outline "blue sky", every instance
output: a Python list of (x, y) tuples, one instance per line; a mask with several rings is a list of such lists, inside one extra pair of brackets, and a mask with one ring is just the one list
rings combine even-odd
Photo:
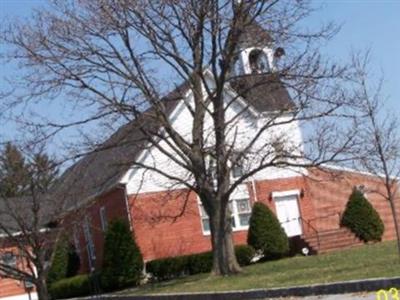
[[(371, 49), (373, 75), (372, 80), (376, 79), (383, 73), (385, 77), (384, 94), (389, 97), (387, 105), (395, 114), (400, 114), (400, 78), (399, 74), (400, 66), (400, 0), (333, 0), (329, 1), (314, 1), (314, 5), (322, 8), (308, 20), (310, 26), (318, 26), (318, 22), (334, 21), (342, 25), (342, 29), (324, 50), (327, 55), (340, 59), (346, 59), (352, 49), (360, 50)], [(46, 2), (43, 0), (0, 0), (0, 20), (16, 17), (23, 18), (28, 17), (32, 9), (38, 8)], [(4, 77), (18, 70), (15, 66), (7, 66), (0, 65), (0, 88), (5, 86)], [(11, 138), (16, 132), (15, 126), (0, 124), (0, 138)], [(57, 108), (52, 108), (52, 113), (58, 114)]]

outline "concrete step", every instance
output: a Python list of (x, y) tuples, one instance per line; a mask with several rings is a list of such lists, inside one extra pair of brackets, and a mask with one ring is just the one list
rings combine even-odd
[(343, 245), (336, 247), (332, 247), (324, 249), (318, 250), (319, 255), (320, 254), (332, 252), (347, 249), (349, 249), (362, 246), (365, 243), (359, 243), (355, 244), (347, 245)]
[(318, 236), (315, 234), (307, 236), (302, 236), (303, 239), (310, 241), (317, 240), (319, 237), (320, 241), (322, 239), (335, 239), (343, 237), (354, 237), (354, 234), (349, 231), (339, 230), (336, 230), (332, 231), (328, 231), (320, 232), (318, 235)]
[(313, 252), (318, 253), (323, 253), (341, 249), (349, 248), (363, 244), (363, 242), (354, 235), (351, 231), (346, 228), (338, 228), (336, 229), (328, 230), (320, 232), (318, 236), (316, 235), (306, 236), (302, 236), (302, 238), (309, 246)]
[(343, 239), (331, 240), (320, 240), (319, 244), (318, 241), (312, 242), (305, 241), (309, 244), (310, 247), (316, 248), (320, 247), (325, 247), (334, 246), (340, 244), (340, 245), (351, 244), (362, 243), (359, 239), (351, 238), (347, 239)]

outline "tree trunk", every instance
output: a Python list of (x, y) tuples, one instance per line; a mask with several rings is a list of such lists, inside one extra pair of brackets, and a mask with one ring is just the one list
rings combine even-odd
[(215, 275), (229, 275), (239, 273), (241, 269), (238, 263), (235, 255), (231, 223), (231, 218), (230, 214), (223, 213), (226, 209), (215, 210), (214, 214), (210, 215), (210, 220), (211, 236), (213, 256), (213, 266), (212, 273)]
[(47, 283), (45, 278), (39, 277), (36, 283), (36, 291), (38, 296), (38, 300), (46, 300), (50, 299), (48, 294)]
[(393, 216), (394, 225), (397, 239), (397, 243), (398, 249), (399, 257), (400, 259), (400, 236), (399, 221), (397, 217), (397, 213), (396, 208), (394, 201), (395, 199), (392, 198), (389, 202), (390, 204)]

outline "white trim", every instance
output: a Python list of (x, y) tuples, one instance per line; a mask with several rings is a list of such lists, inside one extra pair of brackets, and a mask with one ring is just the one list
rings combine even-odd
[[(285, 231), (289, 238), (290, 237), (295, 236), (303, 234), (303, 228), (301, 222), (300, 222), (302, 214), (299, 200), (300, 190), (289, 190), (287, 191), (277, 192), (273, 192), (272, 195), (274, 202), (276, 211), (276, 215), (282, 227)], [(288, 202), (289, 199), (294, 202), (298, 212), (298, 217), (291, 216), (289, 220), (286, 214), (286, 220), (281, 220), (279, 214), (278, 203), (282, 201)], [(288, 210), (292, 213), (296, 210), (292, 207)], [(295, 228), (292, 228), (294, 224)], [(285, 210), (287, 213), (286, 209)]]
[(209, 229), (208, 231), (204, 230), (203, 221), (203, 219), (208, 219), (209, 222), (209, 218), (207, 215), (207, 218), (202, 216), (202, 208), (203, 204), (201, 202), (200, 198), (197, 196), (198, 209), (199, 213), (200, 220), (200, 224), (203, 235), (210, 235), (211, 233), (211, 232)]
[[(250, 114), (257, 118), (261, 116), (259, 112), (249, 103), (245, 100), (227, 83), (224, 87), (224, 91), (231, 97), (236, 98), (235, 102), (244, 107), (247, 107)], [(176, 106), (173, 110), (169, 115), (169, 119), (171, 120), (171, 124), (176, 121), (180, 111), (187, 106), (186, 100), (192, 95), (192, 90), (188, 89)], [(141, 167), (137, 167), (134, 162), (131, 167), (120, 177), (119, 182), (121, 184), (127, 184), (134, 175), (137, 170), (141, 169)], [(151, 143), (148, 143), (136, 158), (136, 162), (142, 162), (147, 158), (148, 152), (151, 148)], [(209, 69), (207, 69), (203, 72), (205, 76), (209, 77), (210, 80), (213, 80), (212, 75)]]
[(256, 187), (256, 181), (253, 177), (251, 180), (251, 184), (254, 198), (254, 202), (258, 202), (258, 199)]
[(105, 206), (101, 206), (99, 210), (99, 212), (101, 224), (102, 231), (105, 232), (107, 230), (108, 222), (107, 217), (106, 210)]
[(94, 266), (92, 264), (96, 259), (96, 252), (92, 234), (91, 229), (91, 223), (87, 215), (84, 219), (83, 227), (83, 231), (86, 245), (86, 249), (87, 253), (89, 267), (90, 271)]
[[(0, 234), (0, 238), (3, 238), (16, 237), (24, 234), (26, 234), (21, 231), (19, 231), (14, 233), (13, 233), (10, 235), (6, 233), (4, 233)], [(39, 230), (39, 233), (43, 233), (51, 231), (51, 229), (47, 228), (43, 228)]]
[(127, 193), (127, 188), (125, 183), (123, 186), (124, 194), (124, 198), (126, 209), (128, 219), (131, 232), (133, 232), (133, 223), (131, 209), (129, 202), (129, 197)]
[(291, 196), (295, 195), (298, 196), (300, 195), (300, 190), (296, 189), (297, 190), (291, 190), (275, 192), (272, 192), (272, 198), (280, 197)]
[(274, 51), (273, 49), (268, 46), (270, 45), (266, 45), (263, 47), (249, 47), (241, 50), (240, 57), (242, 62), (243, 68), (243, 73), (246, 75), (252, 74), (252, 71), (250, 66), (249, 57), (250, 53), (254, 50), (261, 50), (266, 55), (268, 60), (269, 68), (271, 72), (276, 71), (276, 68), (274, 64), (274, 56), (273, 58)]
[(5, 297), (0, 297), (0, 300), (26, 300), (31, 299), (34, 300), (38, 299), (37, 293), (36, 292), (32, 292), (31, 294), (31, 298), (29, 298), (29, 297), (28, 293), (11, 296)]
[[(251, 202), (250, 195), (249, 192), (246, 196), (242, 195), (236, 196), (229, 200), (232, 204), (232, 216), (234, 220), (236, 226), (231, 228), (233, 232), (242, 231), (248, 230), (249, 226), (250, 225), (241, 226), (240, 223), (240, 214), (237, 207), (237, 200), (247, 200), (249, 205), (249, 211), (241, 214), (251, 214)], [(202, 232), (204, 236), (208, 236), (212, 233), (209, 231), (204, 230), (203, 223), (203, 219), (209, 219), (208, 215), (207, 218), (202, 216), (202, 213), (201, 208), (203, 205), (199, 197), (197, 197), (198, 207), (200, 219), (200, 224)]]
[[(145, 145), (144, 149), (140, 150), (140, 152), (136, 158), (134, 163), (132, 165), (120, 178), (118, 182), (119, 183), (124, 185), (128, 184), (130, 180), (138, 170), (142, 169), (142, 167), (138, 167), (135, 163), (136, 162), (144, 162), (149, 153), (149, 152), (153, 146), (151, 142), (149, 142)], [(173, 110), (169, 115), (169, 118), (172, 124), (175, 120), (179, 114), (178, 113), (182, 108), (185, 104), (185, 102), (184, 98), (186, 98), (190, 95), (191, 91), (192, 90), (188, 90), (185, 94), (179, 101)]]

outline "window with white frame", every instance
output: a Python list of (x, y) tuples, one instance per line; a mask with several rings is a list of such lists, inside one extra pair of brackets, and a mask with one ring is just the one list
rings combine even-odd
[(251, 214), (251, 208), (249, 198), (245, 198), (241, 199), (236, 199), (232, 201), (236, 204), (233, 206), (234, 210), (235, 214), (234, 215), (236, 219), (237, 217), (237, 224), (241, 227), (248, 227)]
[(13, 252), (9, 251), (0, 255), (0, 260), (2, 264), (8, 267), (12, 268), (16, 268), (17, 264), (17, 260), (16, 256)]
[(91, 232), (90, 226), (90, 222), (88, 217), (86, 217), (83, 226), (84, 235), (86, 243), (86, 244), (89, 260), (89, 267), (92, 268), (92, 261), (96, 259), (95, 254), (95, 248)]
[(203, 232), (210, 232), (210, 228), (209, 217), (205, 210), (203, 205), (200, 202), (199, 206), (200, 210), (201, 223), (202, 223)]
[(107, 229), (108, 223), (107, 221), (106, 210), (104, 206), (102, 206), (99, 211), (100, 215), (101, 227), (104, 233)]
[[(231, 216), (232, 226), (233, 230), (247, 229), (249, 225), (249, 221), (251, 213), (251, 207), (249, 197), (243, 198), (233, 199), (229, 202), (229, 206), (231, 211)], [(202, 227), (203, 232), (207, 234), (210, 233), (210, 228), (209, 217), (206, 212), (202, 204), (199, 203), (200, 214)]]

